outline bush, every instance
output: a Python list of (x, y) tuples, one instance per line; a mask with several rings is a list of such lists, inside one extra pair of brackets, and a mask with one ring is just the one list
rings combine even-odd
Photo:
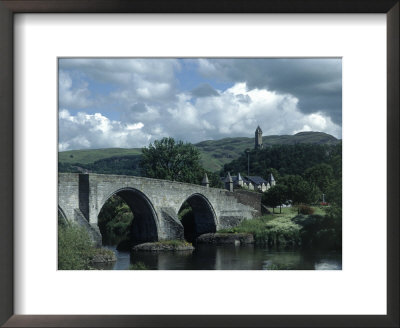
[(99, 262), (113, 262), (117, 260), (113, 251), (103, 248), (98, 248), (94, 247), (89, 235), (85, 228), (74, 224), (58, 227), (58, 270), (89, 270), (93, 269), (92, 264)]
[(326, 212), (328, 214), (324, 216), (318, 215), (307, 215), (309, 216), (299, 215), (291, 220), (302, 227), (301, 232), (302, 245), (305, 247), (317, 247), (320, 249), (334, 249), (336, 250), (341, 249), (342, 240), (341, 217), (341, 209), (333, 208)]
[(275, 218), (276, 217), (266, 216), (241, 222), (238, 226), (226, 229), (218, 231), (224, 233), (249, 233), (253, 234), (256, 244), (285, 247), (286, 246), (317, 247), (318, 249), (341, 250), (342, 240), (341, 209), (336, 207), (332, 207), (327, 210), (327, 215), (298, 215), (293, 218), (290, 212), (284, 216)]
[(73, 226), (60, 226), (58, 229), (58, 270), (85, 270), (90, 269), (90, 262), (94, 253), (94, 249), (88, 233), (83, 227)]
[(172, 246), (175, 247), (192, 245), (193, 244), (185, 240), (162, 240), (162, 241), (155, 242), (162, 245)]
[(137, 262), (135, 263), (130, 265), (129, 269), (132, 270), (148, 270), (149, 268), (142, 262)]
[(256, 244), (272, 246), (297, 246), (301, 244), (300, 231), (301, 227), (295, 223), (293, 223), (289, 217), (280, 217), (275, 219), (270, 216), (264, 216), (259, 218), (250, 220), (246, 220), (236, 227), (228, 229), (221, 230), (218, 232), (239, 233), (249, 233), (253, 234)]
[(300, 205), (299, 208), (299, 213), (305, 215), (310, 215), (314, 214), (314, 209), (312, 207), (305, 205)]

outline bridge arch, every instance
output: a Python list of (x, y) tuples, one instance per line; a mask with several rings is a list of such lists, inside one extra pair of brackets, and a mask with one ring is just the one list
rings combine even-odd
[(99, 215), (107, 200), (114, 195), (117, 195), (125, 201), (131, 210), (134, 216), (132, 224), (131, 237), (132, 244), (134, 245), (146, 242), (158, 241), (159, 237), (159, 226), (156, 212), (152, 203), (148, 197), (142, 192), (137, 189), (129, 187), (125, 187), (116, 190), (103, 199), (97, 215)]
[(203, 194), (197, 193), (192, 194), (183, 201), (179, 208), (179, 211), (185, 203), (188, 203), (192, 210), (193, 218), (183, 218), (182, 225), (184, 226), (185, 238), (191, 241), (193, 240), (201, 234), (215, 232), (217, 225), (217, 218), (213, 207), (209, 200)]

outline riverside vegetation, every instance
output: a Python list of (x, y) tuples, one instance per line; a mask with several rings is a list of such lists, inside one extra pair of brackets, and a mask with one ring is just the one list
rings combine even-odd
[(85, 228), (71, 224), (71, 225), (63, 223), (59, 219), (58, 234), (58, 270), (87, 270), (94, 269), (93, 264), (100, 262), (114, 262), (116, 259), (114, 252), (104, 248), (97, 248), (93, 246), (89, 236)]
[(297, 214), (297, 208), (284, 208), (282, 212), (283, 213), (263, 216), (255, 219), (243, 221), (241, 224), (233, 228), (220, 230), (218, 233), (249, 233), (253, 235), (256, 244), (261, 245), (266, 245), (270, 247), (298, 247), (307, 248), (312, 247), (320, 249), (341, 250), (341, 213), (340, 209), (336, 207), (332, 207), (325, 209), (321, 207), (313, 207), (317, 214), (306, 215), (302, 214)]

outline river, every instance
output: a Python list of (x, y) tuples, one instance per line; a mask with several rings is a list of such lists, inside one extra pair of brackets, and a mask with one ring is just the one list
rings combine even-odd
[(128, 270), (130, 265), (139, 263), (145, 265), (147, 269), (156, 270), (342, 270), (342, 258), (340, 252), (326, 252), (310, 250), (283, 250), (251, 245), (245, 246), (239, 246), (227, 245), (223, 246), (205, 245), (197, 245), (196, 249), (192, 252), (135, 252), (133, 253), (117, 251), (115, 247), (111, 246), (105, 246), (114, 251), (117, 257), (117, 262), (101, 267), (101, 269), (116, 270)]

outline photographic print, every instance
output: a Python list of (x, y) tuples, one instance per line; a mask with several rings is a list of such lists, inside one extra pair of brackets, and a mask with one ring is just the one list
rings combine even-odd
[(338, 58), (58, 58), (58, 270), (342, 270), (342, 60)]

